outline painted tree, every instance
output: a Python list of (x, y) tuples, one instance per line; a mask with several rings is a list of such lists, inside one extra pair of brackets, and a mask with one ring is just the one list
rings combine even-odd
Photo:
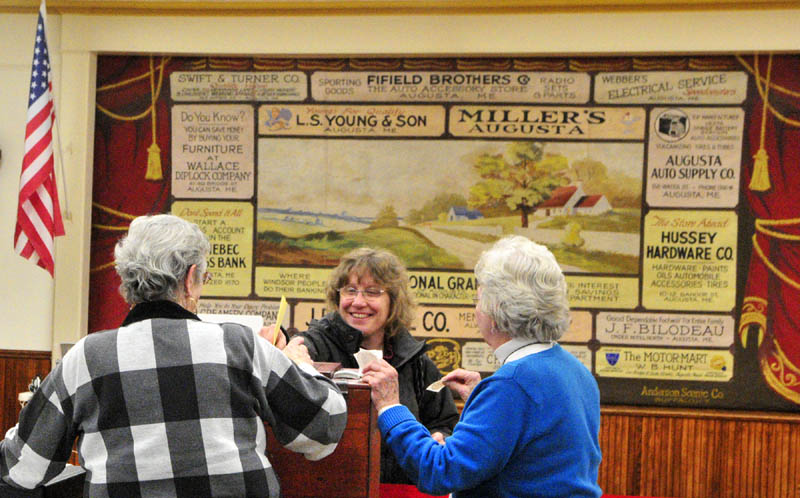
[(385, 204), (382, 208), (374, 220), (370, 225), (370, 228), (380, 228), (397, 227), (399, 223), (397, 214), (394, 208), (391, 204)]
[(528, 227), (528, 216), (535, 212), (536, 206), (548, 198), (554, 189), (567, 183), (566, 174), (569, 162), (563, 155), (545, 154), (543, 145), (535, 142), (515, 142), (509, 146), (505, 154), (483, 154), (478, 157), (474, 165), (482, 180), (470, 188), (469, 206), (474, 209), (492, 209), (503, 203), (511, 210), (520, 212), (522, 228)]
[(573, 161), (570, 167), (570, 181), (575, 182), (581, 182), (585, 192), (598, 193), (604, 194), (613, 207), (637, 207), (641, 205), (641, 180), (619, 172), (615, 172), (610, 175), (607, 167), (601, 162), (587, 157)]
[(562, 237), (562, 242), (566, 247), (579, 248), (585, 244), (585, 240), (580, 235), (582, 226), (578, 223), (573, 221), (567, 224), (564, 228), (564, 233)]
[(609, 181), (607, 167), (601, 162), (587, 157), (573, 161), (570, 175), (572, 180), (576, 182), (582, 182), (584, 191), (589, 192), (602, 192), (604, 188)]

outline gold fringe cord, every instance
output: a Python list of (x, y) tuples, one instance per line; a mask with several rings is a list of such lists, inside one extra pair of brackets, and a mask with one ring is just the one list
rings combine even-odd
[[(768, 161), (768, 156), (765, 149), (765, 139), (769, 89), (772, 61), (772, 55), (771, 52), (768, 59), (765, 89), (762, 93), (762, 112), (761, 123), (760, 144), (759, 149), (754, 156), (754, 166), (749, 187), (751, 190), (761, 192), (769, 190), (771, 187), (769, 176)], [(754, 61), (754, 68), (756, 72), (756, 85), (760, 87), (760, 78), (758, 74), (758, 60), (756, 55)]]
[(148, 150), (148, 160), (145, 178), (147, 180), (157, 181), (163, 178), (160, 154), (160, 149), (157, 144), (156, 107), (156, 90), (154, 78), (154, 68), (153, 57), (150, 55), (150, 72), (151, 94), (152, 109), (151, 113), (152, 121), (152, 143)]

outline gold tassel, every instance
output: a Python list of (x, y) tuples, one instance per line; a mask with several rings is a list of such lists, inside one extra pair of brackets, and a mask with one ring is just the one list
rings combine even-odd
[(762, 113), (760, 139), (760, 148), (754, 156), (754, 165), (749, 188), (754, 191), (768, 191), (771, 187), (768, 165), (768, 155), (765, 149), (766, 120), (767, 116), (768, 100), (768, 95), (770, 87), (770, 82), (772, 59), (772, 54), (770, 53), (767, 66), (767, 72), (764, 91), (761, 91), (760, 82), (760, 76), (758, 72), (758, 62), (757, 53), (754, 57), (754, 63), (755, 79), (756, 85), (762, 98)]
[(148, 150), (148, 158), (147, 169), (145, 179), (155, 181), (163, 179), (162, 171), (160, 153), (160, 149), (156, 143), (152, 143)]
[(155, 70), (152, 56), (150, 56), (150, 71), (151, 93), (151, 98), (152, 108), (151, 106), (152, 138), (153, 142), (148, 149), (148, 160), (145, 178), (147, 180), (157, 181), (163, 178), (160, 154), (160, 149), (157, 144), (156, 123), (156, 106), (155, 89), (154, 74)]
[(768, 156), (766, 151), (764, 148), (760, 148), (754, 156), (754, 166), (749, 188), (754, 191), (765, 191), (770, 189), (771, 185), (769, 177), (768, 162)]

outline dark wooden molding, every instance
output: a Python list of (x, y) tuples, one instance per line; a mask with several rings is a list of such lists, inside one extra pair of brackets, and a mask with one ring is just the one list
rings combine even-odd
[[(462, 14), (582, 12), (587, 13), (625, 11), (685, 11), (689, 10), (708, 11), (734, 10), (793, 9), (798, 7), (797, 2), (784, 0), (545, 0), (496, 0), (489, 2), (482, 0), (318, 0), (312, 1), (276, 0), (180, 1), (168, 0), (49, 0), (47, 4), (48, 12), (59, 14), (70, 13), (108, 15), (172, 15), (179, 14), (223, 16), (250, 15), (310, 15), (355, 14), (384, 15), (389, 14)], [(36, 0), (0, 0), (0, 11), (17, 12), (37, 12), (40, 2)]]
[(743, 421), (769, 423), (773, 422), (777, 423), (800, 424), (800, 412), (796, 413), (751, 411), (708, 409), (685, 409), (630, 406), (616, 405), (604, 405), (601, 409), (601, 414), (611, 416), (648, 417), (694, 419), (722, 420), (727, 421)]
[(23, 359), (50, 360), (52, 355), (51, 351), (29, 350), (8, 350), (0, 349), (0, 359)]

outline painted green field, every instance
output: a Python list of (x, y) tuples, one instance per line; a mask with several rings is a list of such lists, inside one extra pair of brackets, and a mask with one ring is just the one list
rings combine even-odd
[(615, 209), (614, 211), (597, 216), (574, 215), (572, 216), (555, 216), (551, 219), (540, 223), (536, 228), (547, 229), (561, 229), (571, 222), (576, 222), (580, 224), (582, 230), (609, 232), (632, 233), (638, 234), (640, 230), (640, 220), (641, 214), (639, 209)]
[(549, 248), (560, 264), (579, 268), (583, 271), (591, 273), (607, 273), (638, 274), (639, 270), (639, 257), (598, 251), (591, 251), (575, 248), (568, 248), (561, 245), (557, 245)]
[(260, 231), (257, 238), (256, 260), (257, 264), (300, 264), (333, 265), (344, 254), (358, 247), (378, 247), (388, 249), (399, 257), (410, 268), (461, 268), (460, 260), (432, 244), (415, 230), (407, 228), (379, 228), (377, 229), (366, 229), (340, 233), (332, 231), (315, 233), (294, 237), (290, 237), (275, 231)]

